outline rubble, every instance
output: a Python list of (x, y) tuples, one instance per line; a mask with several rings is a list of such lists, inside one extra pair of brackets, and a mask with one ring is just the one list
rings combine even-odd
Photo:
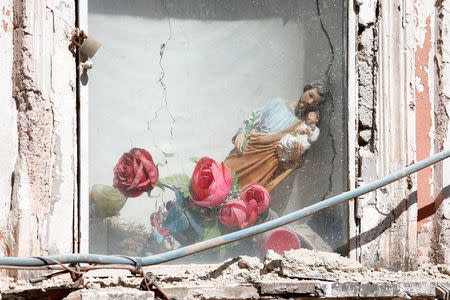
[[(152, 272), (160, 286), (169, 294), (178, 296), (182, 299), (275, 299), (279, 296), (335, 297), (339, 298), (348, 297), (434, 297), (437, 286), (441, 284), (450, 288), (450, 267), (446, 265), (423, 265), (417, 271), (401, 272), (394, 272), (381, 268), (366, 268), (358, 262), (334, 253), (300, 249), (288, 251), (282, 256), (270, 250), (263, 261), (256, 257), (242, 256), (230, 259), (219, 265), (162, 265), (145, 267), (145, 272)], [(152, 300), (154, 295), (138, 290), (142, 278), (122, 271), (111, 274), (111, 270), (103, 270), (85, 274), (82, 289), (73, 292), (65, 299), (94, 299), (92, 295), (99, 295), (100, 299), (133, 299), (141, 296)], [(65, 286), (69, 288), (68, 278), (54, 278), (45, 281), (40, 285), (33, 285), (23, 280), (15, 281), (10, 278), (0, 278), (0, 295), (9, 294), (26, 290)]]

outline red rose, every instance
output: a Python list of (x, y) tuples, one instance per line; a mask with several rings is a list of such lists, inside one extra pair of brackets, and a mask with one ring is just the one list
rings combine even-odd
[(199, 206), (216, 208), (218, 206), (225, 200), (228, 195), (232, 182), (232, 176), (230, 171), (226, 165), (222, 162), (221, 164), (208, 157), (203, 157), (197, 164), (191, 179), (191, 185), (193, 192), (191, 199)]
[(130, 152), (124, 153), (114, 168), (114, 181), (113, 185), (126, 197), (137, 197), (143, 193), (152, 190), (158, 178), (158, 170), (152, 159), (150, 153), (143, 149), (133, 148)]
[(237, 199), (231, 199), (226, 202), (219, 212), (219, 218), (222, 224), (228, 227), (238, 226), (242, 229), (248, 227), (253, 224), (256, 220), (257, 214), (255, 209), (249, 209), (244, 201)]
[(240, 194), (240, 198), (246, 203), (248, 207), (256, 207), (257, 213), (260, 214), (266, 211), (269, 205), (270, 200), (270, 196), (267, 190), (262, 186), (253, 183), (253, 184), (248, 185), (241, 190)]

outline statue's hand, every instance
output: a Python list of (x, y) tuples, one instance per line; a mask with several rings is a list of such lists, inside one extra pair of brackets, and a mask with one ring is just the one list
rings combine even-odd
[(234, 143), (237, 151), (240, 155), (241, 152), (243, 143), (244, 143), (245, 137), (244, 133), (240, 132), (242, 133), (240, 133), (236, 135)]
[(292, 150), (292, 162), (295, 166), (297, 164), (301, 156), (305, 151), (302, 146), (300, 142), (296, 141)]

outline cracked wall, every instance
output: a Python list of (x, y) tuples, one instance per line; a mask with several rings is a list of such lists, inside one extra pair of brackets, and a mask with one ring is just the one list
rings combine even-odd
[[(376, 111), (375, 107), (376, 101), (377, 66), (376, 55), (378, 49), (377, 28), (376, 24), (377, 22), (376, 8), (378, 5), (378, 1), (361, 1), (355, 4), (359, 19), (358, 22), (358, 36), (357, 41), (358, 45), (357, 60), (358, 88), (358, 101), (357, 108), (358, 114), (357, 131), (358, 151), (357, 153), (358, 165), (357, 175), (361, 184), (375, 180), (377, 177), (375, 148), (376, 144), (376, 123), (375, 119)], [(378, 244), (372, 241), (375, 235), (366, 238), (362, 233), (376, 227), (381, 218), (380, 213), (376, 205), (376, 192), (372, 192), (361, 196), (357, 199), (356, 204), (355, 216), (358, 229), (358, 236), (356, 242), (356, 248), (357, 255), (361, 261), (368, 261), (373, 263), (378, 260)], [(373, 218), (369, 219), (369, 216), (378, 216), (378, 218)]]
[[(358, 83), (358, 153), (357, 185), (364, 185), (376, 179), (387, 175), (414, 162), (415, 144), (415, 114), (413, 87), (413, 65), (414, 45), (411, 41), (415, 31), (412, 16), (412, 2), (392, 1), (356, 1), (355, 9), (358, 15), (358, 48), (357, 61)], [(413, 175), (358, 198), (356, 202), (356, 256), (366, 265), (389, 267), (393, 269), (408, 269), (416, 267), (416, 210), (415, 206), (416, 196), (415, 189), (416, 181)]]
[[(448, 75), (448, 1), (374, 1), (355, 1), (355, 9), (359, 19), (357, 64), (358, 84), (358, 183), (364, 184), (395, 170), (448, 148)], [(358, 198), (356, 206), (356, 221), (358, 230), (356, 256), (365, 264), (407, 269), (427, 262), (448, 263), (449, 256), (448, 207), (448, 177), (449, 163), (445, 161), (425, 169), (407, 179)]]
[(4, 255), (9, 253), (10, 250), (7, 244), (7, 217), (10, 209), (12, 190), (14, 165), (17, 158), (18, 147), (17, 132), (17, 113), (14, 100), (12, 97), (12, 87), (11, 74), (13, 59), (13, 0), (9, 1), (2, 0), (0, 3), (0, 21), (3, 25), (0, 29), (0, 76), (3, 80), (0, 80), (0, 98), (2, 101), (0, 111), (0, 139), (2, 142), (0, 149), (0, 165), (2, 168), (0, 175), (0, 254)]
[[(449, 103), (448, 83), (450, 79), (447, 74), (449, 57), (448, 50), (448, 41), (449, 37), (448, 22), (449, 1), (415, 1), (415, 8), (416, 24), (417, 28), (416, 37), (417, 46), (416, 55), (416, 73), (415, 71), (417, 114), (417, 161), (433, 154), (448, 149), (449, 123), (448, 107)], [(448, 263), (450, 258), (449, 242), (450, 236), (448, 229), (449, 222), (448, 217), (449, 180), (447, 174), (450, 166), (447, 161), (443, 161), (418, 173), (418, 253), (419, 263), (431, 262), (436, 263)]]
[[(435, 56), (433, 59), (435, 80), (434, 91), (436, 96), (435, 100), (434, 119), (435, 140), (433, 145), (435, 152), (442, 151), (450, 148), (449, 112), (450, 106), (450, 1), (436, 1), (436, 25), (437, 29), (435, 32), (436, 36), (435, 43), (436, 47)], [(434, 233), (435, 237), (432, 247), (435, 252), (434, 262), (449, 264), (450, 260), (450, 190), (450, 164), (447, 160), (436, 165), (436, 183), (434, 193), (436, 196), (436, 212), (434, 220)]]
[(3, 215), (0, 219), (0, 255), (25, 256), (73, 252), (73, 228), (74, 202), (76, 198), (76, 134), (75, 61), (68, 49), (72, 31), (74, 27), (75, 5), (74, 1), (39, 1), (15, 0), (0, 2), (0, 10), (9, 18), (4, 28), (9, 43), (0, 49), (8, 54), (1, 57), (8, 59), (3, 78), (10, 78), (1, 82), (8, 85), (0, 90), (4, 95), (1, 111), (8, 114), (2, 121), (7, 125), (2, 128), (2, 134), (7, 134), (2, 150), (6, 155), (1, 157), (9, 162), (1, 165), (6, 176), (1, 178), (1, 184), (9, 184), (9, 188), (1, 194), (0, 204), (8, 209), (2, 210)]

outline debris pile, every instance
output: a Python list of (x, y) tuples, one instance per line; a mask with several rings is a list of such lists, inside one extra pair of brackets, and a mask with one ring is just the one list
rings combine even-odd
[[(417, 295), (432, 296), (437, 285), (442, 284), (450, 287), (450, 266), (442, 265), (423, 265), (417, 271), (401, 272), (394, 272), (379, 268), (369, 269), (357, 262), (334, 253), (316, 251), (304, 249), (290, 250), (282, 256), (270, 250), (263, 261), (256, 257), (242, 256), (230, 259), (219, 265), (162, 265), (146, 267), (146, 272), (152, 272), (161, 288), (184, 299), (209, 299), (206, 294), (216, 295), (222, 293), (224, 299), (258, 299), (260, 295), (279, 295), (296, 294), (327, 297), (344, 297), (357, 294), (362, 297), (378, 296), (382, 295), (390, 297), (401, 296), (407, 297)], [(96, 272), (88, 273), (84, 279), (83, 284), (80, 288), (94, 292), (102, 290), (111, 290), (115, 293), (122, 291), (128, 293), (132, 290), (138, 291), (142, 278), (138, 276), (134, 276), (124, 271), (112, 274), (110, 270), (103, 270), (100, 274)], [(39, 287), (23, 280), (15, 281), (10, 278), (0, 278), (0, 295), (6, 295), (32, 289), (45, 289), (53, 287), (70, 286), (68, 280), (61, 277), (43, 281)]]

